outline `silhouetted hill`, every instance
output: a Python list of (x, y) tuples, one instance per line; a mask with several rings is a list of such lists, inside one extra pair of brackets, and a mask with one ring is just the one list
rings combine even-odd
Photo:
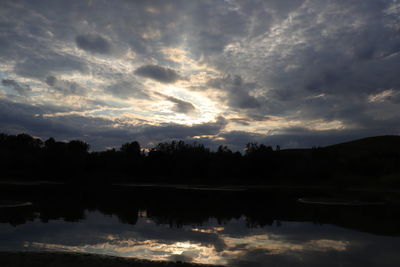
[(379, 136), (369, 137), (347, 142), (333, 145), (324, 148), (332, 151), (336, 151), (367, 152), (400, 152), (400, 136), (394, 135), (387, 135), (385, 136)]
[(394, 135), (388, 135), (384, 136), (378, 136), (370, 137), (359, 139), (337, 144), (327, 146), (323, 147), (305, 148), (298, 148), (282, 149), (281, 153), (289, 155), (308, 155), (314, 150), (322, 150), (331, 152), (350, 153), (377, 153), (396, 152), (400, 152), (400, 136)]

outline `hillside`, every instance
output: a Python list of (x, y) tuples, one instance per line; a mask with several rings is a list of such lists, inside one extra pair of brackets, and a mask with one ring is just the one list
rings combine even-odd
[(400, 136), (396, 135), (387, 135), (385, 136), (377, 136), (364, 138), (343, 143), (332, 145), (323, 148), (332, 151), (354, 151), (385, 152), (400, 152)]

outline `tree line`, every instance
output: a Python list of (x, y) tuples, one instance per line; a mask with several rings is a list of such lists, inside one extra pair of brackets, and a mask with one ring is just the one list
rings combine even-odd
[(342, 184), (375, 183), (383, 180), (396, 184), (400, 173), (400, 150), (386, 151), (334, 148), (289, 149), (283, 150), (262, 144), (248, 143), (242, 153), (233, 151), (222, 144), (215, 152), (199, 143), (186, 143), (182, 141), (163, 142), (145, 151), (137, 141), (125, 143), (120, 148), (97, 152), (89, 152), (90, 145), (80, 140), (60, 141), (50, 138), (44, 141), (26, 134), (11, 135), (7, 134), (0, 134), (0, 161), (2, 166), (0, 180), (46, 180), (75, 183), (101, 184), (116, 183), (152, 183), (187, 184), (321, 184), (330, 183), (338, 185)]

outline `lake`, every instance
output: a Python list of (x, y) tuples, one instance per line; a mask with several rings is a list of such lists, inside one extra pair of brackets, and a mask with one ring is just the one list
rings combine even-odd
[[(297, 202), (299, 197), (329, 197), (331, 192), (280, 189), (260, 190), (202, 190), (154, 187), (116, 187), (106, 190), (87, 190), (71, 187), (67, 189), (53, 185), (48, 187), (22, 186), (2, 189), (2, 201), (16, 201), (33, 203), (28, 206), (0, 208), (0, 251), (54, 251), (85, 252), (157, 260), (166, 260), (237, 266), (400, 266), (400, 207), (394, 204), (349, 206), (337, 205), (314, 205)], [(370, 195), (362, 195), (357, 198), (375, 198)]]

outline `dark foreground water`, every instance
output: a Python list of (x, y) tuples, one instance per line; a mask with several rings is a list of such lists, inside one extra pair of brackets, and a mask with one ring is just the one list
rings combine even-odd
[(22, 191), (7, 191), (1, 195), (8, 200), (30, 201), (32, 206), (8, 207), (0, 208), (0, 251), (34, 251), (39, 250), (56, 251), (86, 252), (148, 259), (182, 261), (201, 263), (222, 264), (230, 266), (400, 266), (400, 209), (395, 205), (363, 206), (331, 206), (302, 204), (297, 202), (298, 197), (313, 196), (317, 193), (302, 193), (284, 190), (278, 191), (246, 192), (138, 188), (120, 189), (110, 193), (90, 193), (80, 190), (32, 190), (26, 188)]

